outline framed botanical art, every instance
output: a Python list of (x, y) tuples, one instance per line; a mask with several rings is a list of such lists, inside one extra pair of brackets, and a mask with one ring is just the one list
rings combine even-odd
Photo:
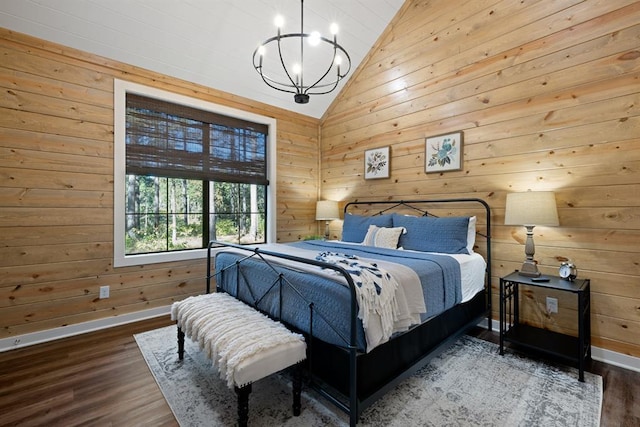
[(364, 157), (364, 178), (367, 179), (389, 178), (390, 174), (390, 146), (367, 150), (366, 149)]
[(461, 170), (462, 166), (463, 132), (461, 131), (451, 133), (433, 136), (426, 138), (426, 162), (425, 169), (426, 173), (431, 173), (448, 171)]

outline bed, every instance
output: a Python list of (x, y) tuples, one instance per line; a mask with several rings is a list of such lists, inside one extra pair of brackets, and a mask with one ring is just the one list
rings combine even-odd
[(351, 425), (355, 425), (361, 413), (389, 390), (419, 369), (485, 316), (491, 329), (490, 244), (490, 208), (482, 199), (442, 199), (434, 200), (350, 202), (345, 207), (342, 241), (311, 240), (286, 244), (259, 245), (250, 247), (214, 241), (209, 243), (207, 271), (207, 293), (214, 282), (218, 292), (227, 292), (305, 336), (308, 346), (307, 383), (330, 401), (349, 414)]

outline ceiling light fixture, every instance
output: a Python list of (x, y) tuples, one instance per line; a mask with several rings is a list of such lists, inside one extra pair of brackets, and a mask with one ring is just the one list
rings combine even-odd
[[(351, 60), (345, 49), (337, 43), (338, 26), (334, 22), (330, 27), (330, 31), (333, 36), (333, 40), (324, 37), (317, 31), (308, 34), (304, 32), (304, 0), (301, 0), (300, 27), (300, 33), (293, 33), (281, 34), (281, 29), (284, 24), (284, 19), (280, 16), (276, 17), (275, 24), (277, 28), (277, 35), (266, 40), (253, 53), (253, 66), (267, 85), (277, 90), (294, 94), (295, 103), (305, 104), (309, 102), (309, 95), (317, 95), (331, 93), (351, 69)], [(305, 67), (305, 38), (314, 53), (310, 66)], [(269, 54), (269, 47), (278, 55)], [(317, 59), (324, 55), (325, 59)]]

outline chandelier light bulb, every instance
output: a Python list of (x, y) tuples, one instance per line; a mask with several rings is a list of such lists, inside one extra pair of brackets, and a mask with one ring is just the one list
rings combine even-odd
[(258, 48), (258, 53), (260, 56), (264, 56), (266, 52), (266, 49), (264, 45), (260, 45)]
[(337, 65), (341, 65), (342, 61), (342, 57), (340, 55), (336, 55), (334, 61), (335, 64)]
[(317, 31), (312, 31), (310, 35), (308, 41), (311, 46), (317, 46), (319, 45), (321, 40), (321, 36), (319, 32)]
[(336, 35), (338, 32), (339, 31), (339, 27), (337, 23), (332, 23), (330, 26), (330, 32), (332, 35)]
[(299, 75), (301, 71), (301, 67), (300, 64), (296, 63), (295, 63), (292, 68), (292, 70), (293, 74), (298, 75)]
[(277, 28), (282, 28), (284, 25), (284, 17), (281, 15), (277, 15), (274, 20), (274, 23)]

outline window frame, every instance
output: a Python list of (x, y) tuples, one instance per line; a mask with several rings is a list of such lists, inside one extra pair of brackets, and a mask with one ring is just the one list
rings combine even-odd
[(191, 249), (169, 252), (138, 254), (125, 255), (125, 232), (126, 228), (125, 213), (126, 181), (126, 94), (130, 93), (158, 99), (245, 120), (267, 125), (269, 129), (267, 140), (267, 178), (269, 182), (267, 189), (267, 216), (265, 237), (268, 244), (276, 241), (276, 190), (277, 132), (276, 125), (277, 121), (273, 118), (252, 113), (151, 87), (114, 78), (114, 204), (113, 267), (134, 266), (157, 263), (201, 259), (206, 258), (207, 248)]

